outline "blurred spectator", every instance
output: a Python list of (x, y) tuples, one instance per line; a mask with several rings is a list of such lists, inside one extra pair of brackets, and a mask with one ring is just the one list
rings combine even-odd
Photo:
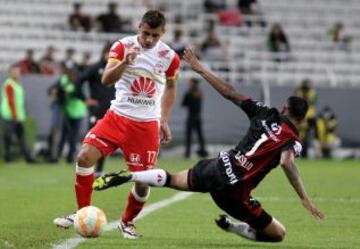
[(26, 51), (26, 57), (18, 62), (19, 67), (20, 67), (22, 75), (23, 74), (35, 74), (40, 73), (40, 68), (39, 64), (35, 61), (33, 55), (34, 55), (34, 51), (33, 49), (29, 49), (27, 50)]
[(108, 33), (119, 33), (124, 32), (127, 30), (123, 27), (129, 22), (122, 19), (117, 13), (117, 4), (115, 3), (109, 3), (108, 6), (108, 12), (102, 14), (97, 17), (97, 20), (100, 26), (100, 31)]
[(202, 125), (201, 113), (202, 107), (203, 94), (201, 90), (198, 85), (199, 85), (199, 81), (193, 78), (189, 80), (189, 86), (188, 90), (185, 94), (182, 101), (182, 106), (188, 110), (188, 114), (186, 122), (185, 153), (184, 157), (188, 158), (191, 156), (192, 134), (193, 130), (197, 133), (199, 144), (199, 149), (196, 153), (201, 157), (206, 157), (208, 154), (205, 147), (205, 143), (203, 134)]
[(73, 69), (63, 68), (63, 73), (60, 78), (59, 82), (60, 86), (60, 90), (63, 92), (63, 96), (61, 105), (63, 114), (63, 121), (61, 135), (57, 156), (60, 157), (63, 151), (64, 146), (67, 140), (69, 144), (69, 148), (66, 160), (69, 163), (73, 163), (75, 158), (76, 148), (77, 143), (79, 139), (82, 120), (86, 115), (86, 107), (83, 93), (81, 87), (75, 84), (76, 80), (76, 71)]
[(282, 28), (282, 27), (279, 23), (275, 23), (272, 27), (270, 32), (268, 36), (267, 45), (268, 49), (272, 52), (274, 52), (273, 57), (275, 61), (280, 62), (286, 61), (289, 59), (290, 45), (286, 35)]
[(344, 24), (341, 22), (337, 22), (329, 29), (328, 34), (330, 37), (332, 42), (333, 42), (341, 49), (346, 50), (350, 49), (350, 44), (352, 40), (352, 37), (348, 35), (344, 34)]
[(91, 62), (91, 53), (89, 52), (84, 52), (83, 55), (82, 59), (79, 65), (78, 64), (78, 69), (80, 73), (85, 71), (89, 66)]
[(58, 162), (58, 146), (60, 138), (62, 119), (62, 114), (61, 105), (63, 102), (64, 97), (64, 93), (60, 86), (60, 82), (57, 82), (51, 86), (48, 90), (48, 94), (51, 102), (50, 106), (51, 114), (50, 125), (50, 129), (49, 134), (47, 140), (47, 150), (45, 154), (47, 161), (52, 162)]
[(244, 17), (244, 21), (246, 25), (250, 27), (254, 24), (258, 24), (263, 27), (266, 27), (266, 23), (264, 19), (262, 10), (260, 5), (257, 0), (238, 0), (238, 7), (241, 13)]
[(88, 15), (84, 14), (81, 12), (82, 4), (80, 3), (74, 3), (73, 6), (73, 11), (70, 15), (68, 20), (69, 24), (71, 30), (76, 31), (84, 31), (88, 32), (91, 30), (92, 26), (92, 18)]
[(26, 121), (25, 98), (24, 90), (22, 85), (20, 81), (21, 75), (21, 70), (19, 66), (15, 65), (10, 67), (8, 76), (5, 80), (2, 86), (1, 97), (2, 95), (1, 104), (1, 116), (4, 122), (3, 121), (4, 128), (3, 132), (4, 144), (4, 158), (5, 162), (10, 162), (14, 160), (14, 158), (11, 150), (13, 143), (13, 135), (15, 135), (18, 143), (20, 147), (21, 152), (28, 163), (34, 162), (34, 159), (32, 157), (26, 144), (26, 136), (25, 132), (24, 123)]
[(300, 135), (303, 140), (304, 144), (303, 152), (302, 156), (306, 158), (308, 156), (307, 151), (308, 153), (308, 147), (310, 146), (314, 136), (315, 136), (316, 118), (316, 110), (315, 106), (317, 101), (317, 93), (310, 80), (308, 79), (304, 79), (301, 83), (301, 84), (299, 88), (295, 90), (295, 96), (301, 97), (305, 99), (307, 101), (308, 105), (308, 110), (306, 114), (305, 121), (303, 125), (299, 131)]
[(221, 41), (220, 40), (216, 32), (215, 27), (215, 23), (210, 21), (209, 26), (209, 27), (206, 38), (204, 40), (200, 45), (198, 51), (199, 49), (200, 54), (199, 55), (202, 59), (209, 60), (222, 61), (226, 60), (227, 56), (227, 51), (225, 47)]
[(53, 46), (48, 46), (43, 57), (40, 60), (40, 71), (42, 74), (51, 75), (58, 72), (58, 64), (55, 60), (54, 56), (55, 50)]
[(183, 40), (183, 34), (182, 30), (176, 29), (178, 30), (174, 30), (173, 36), (173, 40), (170, 46), (180, 57), (181, 59), (184, 53), (184, 49), (185, 49), (187, 45), (186, 44)]
[(226, 1), (224, 0), (205, 0), (203, 4), (204, 7), (206, 12), (214, 13), (220, 10), (222, 10), (226, 9)]
[(333, 158), (333, 150), (340, 146), (340, 139), (336, 136), (335, 132), (337, 124), (336, 116), (333, 111), (329, 106), (325, 106), (319, 114), (316, 123), (316, 147), (318, 151), (325, 158)]
[[(101, 82), (101, 78), (105, 67), (107, 62), (108, 54), (111, 47), (110, 43), (104, 46), (101, 56), (99, 61), (89, 66), (84, 72), (80, 74), (77, 84), (82, 85), (80, 84), (88, 83), (89, 89), (89, 95), (86, 100), (87, 105), (89, 113), (89, 130), (102, 118), (109, 108), (111, 103), (115, 96), (115, 87), (110, 87), (104, 86)], [(95, 172), (97, 177), (102, 175), (104, 165), (105, 157), (97, 161)]]
[(61, 66), (67, 69), (72, 69), (77, 70), (78, 66), (76, 60), (75, 62), (74, 56), (76, 52), (73, 48), (67, 48), (65, 52), (65, 57), (63, 61), (61, 62)]

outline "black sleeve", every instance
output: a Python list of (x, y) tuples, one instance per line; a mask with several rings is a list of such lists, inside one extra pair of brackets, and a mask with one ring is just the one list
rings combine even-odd
[(294, 152), (295, 156), (295, 157), (299, 157), (302, 153), (303, 147), (302, 142), (297, 140), (293, 138), (291, 138), (284, 146), (282, 150), (283, 151), (292, 150)]
[(269, 108), (265, 106), (264, 106), (262, 102), (256, 101), (250, 98), (241, 103), (240, 106), (242, 110), (246, 113), (249, 118), (250, 119), (255, 116), (261, 113), (269, 110)]

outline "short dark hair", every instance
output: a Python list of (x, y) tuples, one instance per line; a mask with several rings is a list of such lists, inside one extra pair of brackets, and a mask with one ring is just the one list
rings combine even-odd
[(287, 102), (289, 114), (291, 116), (298, 120), (300, 120), (304, 119), (308, 109), (308, 104), (305, 99), (300, 97), (294, 96), (290, 96), (287, 100)]
[(145, 23), (147, 24), (153, 29), (160, 27), (164, 27), (166, 22), (165, 17), (161, 11), (157, 10), (150, 10), (146, 12), (142, 18), (141, 23)]

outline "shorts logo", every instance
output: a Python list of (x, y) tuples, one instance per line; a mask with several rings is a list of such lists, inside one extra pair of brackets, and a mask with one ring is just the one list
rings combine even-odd
[(89, 131), (85, 137), (89, 139), (95, 140), (96, 141), (102, 145), (106, 147), (110, 146), (106, 143), (106, 142), (99, 138), (94, 134), (90, 132)]
[(131, 163), (139, 164), (141, 159), (140, 158), (140, 154), (134, 153), (130, 153), (129, 159)]
[(152, 79), (144, 77), (140, 77), (139, 79), (134, 80), (134, 81), (131, 86), (132, 95), (135, 96), (137, 96), (151, 98), (155, 95), (156, 90), (154, 81)]

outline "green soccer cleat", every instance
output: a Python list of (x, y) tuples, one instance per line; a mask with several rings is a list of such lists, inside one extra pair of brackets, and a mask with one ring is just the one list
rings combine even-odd
[(118, 186), (123, 184), (131, 180), (131, 173), (127, 170), (121, 170), (120, 172), (116, 173), (109, 173), (97, 178), (94, 182), (92, 186), (92, 187), (95, 191), (99, 191), (104, 190), (108, 188)]

